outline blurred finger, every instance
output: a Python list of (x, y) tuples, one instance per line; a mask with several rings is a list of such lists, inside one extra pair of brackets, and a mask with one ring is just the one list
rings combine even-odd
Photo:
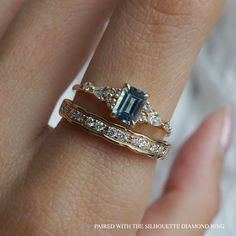
[[(220, 178), (224, 155), (231, 139), (232, 125), (232, 110), (228, 107), (218, 111), (210, 116), (200, 127), (190, 139), (186, 143), (182, 148), (172, 169), (163, 196), (151, 205), (145, 213), (142, 223), (159, 224), (210, 224), (218, 211), (220, 199)], [(158, 235), (175, 236), (180, 235), (202, 236), (204, 229), (188, 230), (184, 229), (176, 230), (158, 230)], [(144, 230), (139, 232), (138, 235), (142, 236), (153, 236), (157, 234), (157, 231), (152, 231)]]

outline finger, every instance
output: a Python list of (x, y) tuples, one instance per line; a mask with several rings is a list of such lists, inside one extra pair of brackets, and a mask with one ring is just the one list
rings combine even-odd
[[(23, 201), (32, 201), (36, 206), (39, 201), (41, 206), (31, 210), (34, 212), (41, 208), (46, 215), (55, 213), (61, 207), (56, 203), (64, 201), (63, 210), (71, 220), (70, 229), (79, 234), (93, 235), (93, 223), (139, 222), (142, 217), (147, 196), (150, 189), (155, 167), (155, 161), (143, 158), (122, 148), (116, 147), (86, 133), (68, 124), (62, 123), (60, 127), (46, 140), (44, 148), (40, 153), (39, 157), (35, 158), (29, 169), (30, 176), (35, 176), (33, 180), (35, 184), (25, 184), (24, 190), (29, 193), (30, 199), (24, 196)], [(202, 42), (216, 18), (222, 5), (222, 1), (140, 1), (121, 1), (117, 10), (112, 19), (108, 29), (88, 70), (86, 77), (94, 81), (98, 85), (105, 85), (113, 86), (120, 85), (126, 81), (150, 93), (153, 106), (157, 108), (163, 118), (168, 119), (174, 108), (198, 50)], [(113, 231), (114, 235), (120, 235), (120, 231)], [(47, 207), (48, 200), (52, 203), (52, 207)], [(59, 225), (65, 230), (69, 225)], [(21, 218), (21, 225), (25, 224), (25, 219)], [(84, 105), (89, 109), (89, 101)], [(46, 217), (42, 224), (46, 226)], [(53, 226), (48, 227), (54, 232)], [(47, 201), (43, 196), (48, 195)], [(80, 219), (80, 226), (76, 219)], [(26, 210), (23, 206), (20, 210)]]
[[(15, 165), (19, 166), (30, 158), (37, 150), (44, 137), (48, 119), (55, 103), (65, 87), (76, 74), (98, 37), (105, 21), (113, 7), (115, 1), (103, 0), (98, 3), (94, 0), (83, 1), (71, 0), (67, 1), (61, 0), (53, 1), (45, 0), (41, 1), (35, 0), (33, 1), (27, 1), (8, 31), (0, 45), (0, 76), (1, 80), (0, 89), (1, 117), (0, 127), (2, 139), (0, 143), (1, 153), (1, 157), (7, 157), (6, 160), (1, 160), (4, 164), (2, 175), (11, 176), (8, 171), (12, 170), (15, 174)], [(21, 138), (16, 138), (19, 134)]]
[(20, 7), (24, 1), (25, 0), (1, 0), (0, 3), (0, 38), (1, 38), (12, 20), (16, 14)]
[[(182, 148), (172, 169), (163, 196), (155, 202), (147, 209), (142, 222), (144, 224), (205, 224), (210, 224), (218, 211), (220, 198), (220, 180), (223, 158), (229, 144), (232, 130), (232, 114), (231, 109), (227, 107), (216, 112), (207, 119), (204, 122)], [(158, 235), (190, 235), (192, 236), (203, 235), (204, 229), (188, 230), (184, 229), (162, 230), (158, 231)], [(145, 230), (141, 230), (138, 235), (153, 236), (157, 234), (157, 231)]]
[[(150, 93), (150, 100), (165, 120), (169, 118), (179, 97), (198, 50), (213, 23), (216, 19), (223, 1), (206, 1), (202, 2), (196, 1), (180, 1), (173, 3), (173, 1), (122, 1), (114, 15), (91, 64), (85, 76), (91, 80), (97, 85), (119, 86), (127, 82)], [(155, 162), (138, 156), (123, 149), (111, 145), (67, 124), (62, 124), (52, 135), (41, 155), (48, 160), (58, 153), (57, 160), (53, 165), (50, 176), (63, 179), (62, 182), (70, 179), (76, 187), (81, 199), (87, 199), (91, 194), (89, 189), (93, 189), (93, 196), (87, 203), (91, 215), (87, 231), (91, 229), (93, 223), (103, 223), (107, 221), (115, 223), (120, 222), (139, 222), (144, 211), (146, 199), (150, 189), (155, 167)], [(84, 101), (79, 100), (81, 105), (98, 114), (101, 107), (89, 103), (88, 98)], [(56, 174), (61, 167), (67, 173), (67, 177)], [(82, 202), (78, 202), (76, 197), (76, 202), (82, 216), (83, 208)], [(91, 187), (80, 187), (84, 178), (88, 178), (86, 183)], [(73, 179), (71, 172), (77, 172), (77, 179)]]
[[(119, 86), (127, 82), (149, 92), (151, 102), (166, 121), (170, 118), (190, 72), (196, 56), (212, 25), (215, 21), (224, 1), (213, 1), (200, 2), (195, 0), (187, 1), (183, 1), (173, 4), (173, 1), (155, 1), (151, 0), (147, 1), (131, 1), (123, 2), (118, 10), (116, 15), (112, 18), (111, 23), (95, 56), (85, 77), (85, 79), (93, 82), (98, 85)], [(99, 112), (97, 108), (96, 112)]]

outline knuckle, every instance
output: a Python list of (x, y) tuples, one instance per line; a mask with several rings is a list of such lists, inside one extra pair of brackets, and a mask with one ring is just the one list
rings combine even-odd
[(208, 4), (209, 6), (208, 1), (198, 0), (181, 0), (173, 2), (172, 0), (140, 0), (136, 1), (134, 0), (130, 0), (131, 4), (138, 6), (144, 9), (144, 10), (148, 10), (153, 14), (161, 14), (166, 17), (170, 16), (192, 16), (203, 11)]
[(126, 17), (126, 30), (132, 32), (133, 37), (136, 37), (144, 42), (162, 41), (165, 42), (167, 37), (171, 37), (178, 40), (181, 36), (181, 39), (188, 37), (183, 37), (183, 35), (192, 34), (199, 31), (202, 26), (199, 22), (206, 11), (202, 9), (204, 9), (204, 4), (199, 0), (185, 0), (177, 1), (173, 2), (172, 0), (163, 1), (149, 0), (132, 0), (130, 1), (126, 1), (124, 9), (123, 13)]

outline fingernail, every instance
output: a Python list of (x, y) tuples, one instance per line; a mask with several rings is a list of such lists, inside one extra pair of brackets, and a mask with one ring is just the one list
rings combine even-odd
[(220, 142), (221, 148), (222, 148), (224, 153), (229, 149), (231, 142), (233, 134), (233, 130), (234, 126), (233, 123), (235, 110), (233, 105), (230, 105), (226, 107), (224, 111), (224, 117), (221, 134), (221, 138)]

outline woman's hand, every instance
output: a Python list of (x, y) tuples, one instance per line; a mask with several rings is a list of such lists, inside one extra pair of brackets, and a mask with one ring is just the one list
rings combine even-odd
[[(183, 147), (174, 165), (162, 197), (145, 211), (146, 200), (150, 191), (155, 168), (155, 161), (137, 155), (123, 148), (115, 146), (63, 121), (54, 131), (47, 127), (47, 122), (56, 101), (68, 84), (75, 76), (96, 42), (106, 20), (114, 12), (109, 25), (85, 76), (98, 85), (116, 86), (128, 82), (150, 93), (152, 104), (166, 120), (170, 119), (191, 70), (197, 54), (209, 31), (215, 22), (223, 5), (223, 0), (164, 0), (125, 0), (121, 1), (109, 0), (9, 0), (0, 2), (0, 99), (1, 105), (0, 128), (0, 236), (25, 235), (71, 235), (80, 236), (107, 235), (135, 235), (137, 230), (111, 230), (99, 231), (93, 224), (141, 223), (161, 223), (165, 224), (182, 223), (209, 223), (216, 213), (219, 203), (219, 178), (223, 155), (229, 140), (230, 120), (230, 108), (223, 109), (212, 115), (187, 142)], [(202, 230), (189, 231), (185, 230), (141, 230), (137, 235), (202, 235)], [(83, 105), (95, 111), (100, 110), (84, 99), (75, 98)]]

